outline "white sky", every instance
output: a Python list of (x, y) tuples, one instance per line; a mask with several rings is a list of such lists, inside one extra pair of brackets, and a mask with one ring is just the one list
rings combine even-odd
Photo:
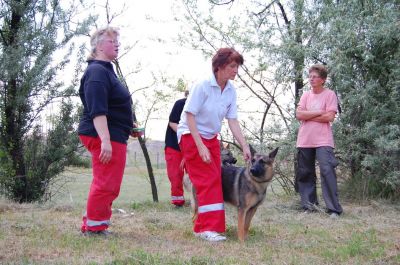
[[(176, 41), (182, 26), (186, 26), (184, 21), (176, 21), (174, 12), (184, 12), (181, 1), (174, 0), (145, 1), (141, 0), (110, 0), (111, 14), (120, 13), (110, 24), (120, 28), (120, 39), (121, 43), (120, 54), (123, 54), (123, 48), (134, 45), (131, 51), (120, 59), (121, 66), (124, 74), (127, 78), (128, 86), (131, 92), (139, 88), (150, 85), (152, 80), (152, 72), (156, 76), (164, 75), (170, 78), (171, 83), (175, 84), (178, 78), (183, 78), (187, 83), (189, 89), (195, 81), (211, 73), (211, 58), (205, 58), (201, 52), (180, 46)], [(182, 93), (172, 92), (169, 87), (164, 89), (172, 94), (166, 107), (149, 119), (146, 125), (146, 137), (155, 140), (164, 140), (169, 113), (176, 99), (182, 98)], [(104, 5), (106, 0), (91, 0), (96, 3), (96, 7), (91, 7), (87, 12), (100, 15), (97, 21), (97, 27), (104, 27), (106, 23)], [(139, 101), (142, 109), (153, 97), (151, 89), (145, 97), (142, 93), (133, 93), (132, 97), (134, 101)], [(136, 112), (140, 127), (144, 125), (146, 111), (138, 109)], [(129, 74), (136, 68), (139, 63), (142, 69), (139, 73)], [(89, 46), (89, 37), (82, 40)], [(226, 14), (222, 13), (220, 20), (225, 18)], [(64, 74), (63, 78), (70, 76)], [(156, 87), (163, 90), (164, 87)], [(204, 5), (209, 6), (206, 1)]]
[[(127, 78), (128, 85), (131, 92), (137, 89), (151, 84), (152, 78), (151, 74), (153, 73), (157, 76), (162, 74), (170, 78), (173, 85), (178, 78), (186, 80), (189, 86), (194, 81), (211, 72), (211, 59), (205, 59), (201, 52), (186, 48), (180, 46), (174, 41), (178, 36), (182, 22), (174, 19), (173, 7), (174, 3), (179, 5), (180, 1), (170, 0), (154, 1), (132, 0), (110, 0), (111, 13), (121, 13), (112, 21), (111, 25), (120, 28), (120, 39), (121, 43), (120, 54), (123, 54), (123, 49), (128, 47), (134, 45), (131, 51), (120, 59), (121, 66), (124, 74)], [(182, 98), (182, 93), (173, 93), (172, 97), (165, 110), (159, 115), (148, 120), (146, 127), (146, 136), (154, 140), (164, 140), (165, 132), (168, 120), (169, 113), (175, 100)], [(106, 24), (104, 4), (105, 0), (95, 0), (96, 7), (90, 9), (91, 14), (100, 14), (97, 23), (98, 27), (104, 27)], [(150, 100), (139, 93), (134, 93), (132, 97), (134, 101), (139, 100), (140, 104), (144, 106), (144, 102)], [(145, 114), (137, 109), (137, 116), (139, 123), (144, 122)], [(130, 74), (136, 67), (140, 63), (142, 70), (138, 73)], [(87, 38), (85, 43), (89, 44), (89, 38)]]

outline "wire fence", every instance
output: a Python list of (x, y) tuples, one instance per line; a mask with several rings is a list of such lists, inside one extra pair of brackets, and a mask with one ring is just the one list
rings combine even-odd
[[(129, 166), (145, 166), (146, 164), (145, 158), (142, 152), (140, 151), (128, 151), (127, 156), (126, 165)], [(163, 169), (167, 167), (166, 166), (164, 152), (149, 152), (149, 155), (153, 168), (159, 169)]]

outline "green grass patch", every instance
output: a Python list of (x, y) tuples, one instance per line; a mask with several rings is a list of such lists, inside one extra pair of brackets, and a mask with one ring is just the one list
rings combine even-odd
[(192, 209), (187, 205), (176, 210), (169, 202), (170, 192), (168, 180), (162, 170), (156, 171), (158, 188), (159, 202), (153, 202), (149, 182), (134, 168), (127, 168), (119, 199), (113, 204), (113, 208), (126, 210), (113, 213), (110, 229), (115, 235), (108, 238), (80, 236), (79, 230), (91, 179), (90, 170), (74, 171), (67, 172), (74, 181), (53, 201), (44, 205), (36, 204), (17, 204), (0, 199), (0, 264), (61, 264), (76, 265), (99, 264), (226, 264), (242, 265), (255, 264), (291, 264), (295, 265), (326, 264), (351, 265), (400, 264), (399, 245), (399, 208), (386, 203), (358, 204), (354, 202), (342, 201), (344, 215), (334, 221), (324, 214), (303, 215), (294, 205), (299, 201), (297, 196), (292, 197), (269, 194), (265, 203), (260, 206), (251, 224), (248, 240), (244, 243), (239, 242), (237, 236), (237, 208), (226, 206), (227, 241), (222, 243), (209, 243), (193, 236)]
[(346, 241), (342, 242), (333, 249), (326, 249), (322, 252), (324, 257), (328, 260), (339, 260), (344, 262), (356, 257), (361, 259), (376, 260), (383, 258), (385, 253), (383, 244), (377, 240), (377, 231), (374, 229), (369, 229), (362, 232), (352, 232), (350, 236)]
[(217, 260), (216, 258), (206, 257), (193, 256), (186, 260), (180, 260), (176, 258), (166, 256), (147, 252), (144, 250), (140, 249), (131, 253), (127, 258), (122, 259), (118, 259), (106, 264), (113, 265), (128, 265), (132, 264), (139, 265), (189, 265), (219, 265), (234, 264), (224, 259), (222, 260)]

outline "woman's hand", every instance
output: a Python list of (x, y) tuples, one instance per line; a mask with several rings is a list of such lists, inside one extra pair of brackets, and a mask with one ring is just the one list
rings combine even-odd
[(135, 131), (131, 133), (131, 136), (135, 138), (139, 138), (138, 137), (143, 135), (143, 132), (137, 131), (139, 132), (135, 132)]
[(207, 163), (211, 163), (211, 156), (209, 151), (207, 147), (202, 143), (197, 147), (198, 149), (198, 151), (200, 156), (203, 161), (203, 162)]
[[(131, 136), (135, 138), (137, 138), (144, 135), (144, 131), (137, 131), (133, 130), (131, 133)], [(138, 124), (134, 122), (133, 125), (134, 130), (136, 128), (138, 128)]]
[(243, 157), (245, 161), (247, 161), (251, 160), (251, 152), (249, 147), (248, 144), (245, 144), (242, 151), (243, 151)]
[(101, 151), (99, 157), (100, 162), (105, 164), (109, 162), (111, 160), (112, 156), (112, 148), (111, 143), (110, 136), (107, 123), (107, 117), (104, 115), (99, 115), (101, 116), (97, 116), (93, 119), (93, 123), (96, 130), (101, 141)]
[(112, 148), (110, 140), (103, 140), (101, 144), (101, 151), (99, 157), (101, 163), (106, 164), (111, 160), (112, 156)]

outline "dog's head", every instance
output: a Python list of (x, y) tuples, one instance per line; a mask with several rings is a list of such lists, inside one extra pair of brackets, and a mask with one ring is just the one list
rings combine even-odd
[(274, 176), (273, 163), (274, 161), (279, 148), (276, 148), (271, 152), (267, 155), (257, 154), (256, 152), (252, 158), (252, 163), (250, 168), (250, 172), (252, 176), (261, 182), (266, 182), (272, 180), (273, 174)]
[(229, 147), (229, 145), (221, 145), (221, 163), (224, 165), (232, 165), (236, 163), (237, 161), (237, 160), (233, 155)]

